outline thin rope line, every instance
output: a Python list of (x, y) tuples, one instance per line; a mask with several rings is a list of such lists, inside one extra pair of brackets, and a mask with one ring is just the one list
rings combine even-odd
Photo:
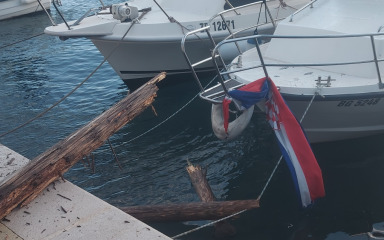
[(294, 10), (298, 10), (298, 9), (291, 6), (286, 3), (282, 0), (278, 0), (280, 1), (279, 8), (282, 7), (283, 8), (288, 7)]
[[(183, 106), (178, 110), (167, 118), (161, 122), (157, 125), (143, 133), (130, 140), (127, 142), (125, 143), (129, 143), (139, 138), (144, 135), (160, 126), (170, 119), (172, 118), (182, 110), (186, 107), (198, 97), (200, 93), (197, 94)], [(206, 86), (204, 89), (213, 82), (216, 77), (214, 77)]]
[(302, 119), (301, 117), (300, 122), (301, 124), (304, 119), (307, 113), (315, 98), (315, 96), (319, 93), (316, 91), (307, 107), (303, 114)]
[[(175, 238), (180, 237), (196, 231), (214, 224), (240, 214), (244, 212), (248, 211), (248, 209), (245, 209), (231, 215), (217, 220), (193, 229), (172, 237), (172, 239), (177, 239)], [(266, 189), (269, 185), (269, 184), (277, 169), (283, 157), (282, 155), (281, 155), (273, 170), (264, 187), (258, 197), (257, 200), (260, 200)], [(317, 91), (316, 91), (307, 107), (307, 108), (302, 117), (300, 121), (301, 122), (304, 118), (307, 113), (309, 108), (312, 104), (315, 97), (318, 93)]]
[(12, 46), (13, 45), (26, 41), (39, 36), (44, 35), (44, 31), (43, 33), (40, 33), (24, 39), (22, 40), (17, 41), (6, 45), (0, 47), (0, 49), (1, 49)]
[[(189, 31), (189, 29), (183, 25), (173, 17), (168, 15), (166, 12), (156, 0), (153, 0), (155, 3), (168, 19), (171, 23), (177, 23), (181, 28), (183, 34), (185, 35), (184, 29), (188, 31)], [(195, 33), (194, 35), (200, 40), (203, 40)]]
[(56, 26), (56, 24), (49, 13), (48, 12), (47, 10), (41, 2), (40, 0), (37, 0), (40, 6), (44, 11), (51, 22), (53, 26)]
[[(1, 49), (12, 46), (13, 45), (29, 40), (35, 37), (40, 36), (44, 34), (44, 32), (37, 34), (32, 36), (19, 41), (14, 42), (7, 45), (1, 46), (0, 49)], [(45, 12), (50, 20), (52, 24), (52, 25), (56, 26), (55, 22), (53, 20), (50, 15), (47, 11), (45, 7), (41, 4), (40, 0), (38, 0), (38, 2), (40, 6)]]
[[(145, 135), (159, 127), (166, 122), (172, 118), (185, 108), (198, 97), (200, 93), (198, 93), (184, 105), (179, 109), (175, 112), (169, 116), (164, 120), (150, 129), (139, 135), (130, 140), (119, 145), (116, 146), (119, 147), (125, 144), (131, 143), (133, 141)], [(216, 76), (202, 89), (204, 89), (208, 86), (215, 80), (217, 76)], [(98, 151), (98, 153), (108, 151), (106, 150), (107, 149)]]
[(143, 133), (139, 135), (125, 143), (129, 143), (141, 137), (157, 128), (166, 122), (170, 119), (172, 118), (182, 110), (186, 107), (193, 101), (194, 101), (199, 94), (197, 94), (183, 106), (181, 108), (171, 115), (157, 125)]
[(72, 94), (89, 79), (104, 63), (107, 59), (104, 59), (102, 62), (92, 73), (73, 89), (62, 98), (50, 107), (45, 110), (31, 119), (27, 121), (13, 129), (7, 132), (0, 135), (0, 138), (5, 136), (27, 125), (32, 122), (41, 117), (58, 105), (68, 97)]
[(185, 232), (172, 237), (170, 238), (175, 239), (177, 238), (188, 234), (196, 231), (209, 226), (217, 223), (227, 219), (233, 217), (242, 213), (248, 210), (249, 209), (244, 209), (246, 210), (243, 210), (228, 216), (206, 224), (191, 230)]
[[(258, 198), (258, 200), (260, 200), (265, 191), (269, 184), (277, 169), (281, 161), (282, 161), (283, 155), (281, 155), (272, 172), (263, 189), (260, 194)], [(309, 109), (313, 102), (315, 97), (318, 93), (317, 91), (316, 91), (312, 98), (303, 114), (302, 118), (300, 119), (300, 123), (302, 122), (306, 115)]]
[[(13, 129), (7, 132), (0, 135), (0, 139), (1, 138), (27, 125), (32, 122), (41, 117), (58, 105), (62, 102), (72, 94), (90, 78), (107, 60), (116, 50), (120, 45), (122, 41), (126, 36), (136, 22), (134, 20), (126, 32), (120, 40), (116, 46), (93, 71), (79, 84), (67, 94), (62, 98), (51, 106), (36, 116), (20, 125)], [(143, 12), (143, 13), (139, 18), (145, 14), (148, 12)]]
[(257, 200), (260, 200), (266, 189), (268, 187), (270, 182), (276, 171), (280, 163), (283, 158), (283, 156), (281, 155), (272, 172), (264, 187), (258, 197)]

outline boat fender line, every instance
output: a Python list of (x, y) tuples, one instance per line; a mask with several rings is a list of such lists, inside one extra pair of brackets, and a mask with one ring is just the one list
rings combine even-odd
[(241, 115), (234, 120), (229, 122), (227, 131), (225, 130), (224, 123), (224, 119), (223, 104), (212, 104), (211, 114), (211, 118), (212, 128), (214, 133), (219, 139), (226, 140), (232, 140), (238, 136), (242, 133), (249, 123), (253, 114), (254, 108), (254, 104), (249, 108), (242, 111)]

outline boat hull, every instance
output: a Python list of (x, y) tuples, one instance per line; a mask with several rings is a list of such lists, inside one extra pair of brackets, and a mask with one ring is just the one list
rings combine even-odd
[[(28, 0), (9, 0), (7, 1), (1, 1), (0, 4), (0, 20), (2, 20), (20, 16), (32, 13), (41, 11), (43, 10), (39, 4), (37, 0), (36, 1)], [(41, 2), (45, 9), (50, 9), (50, 0), (41, 0)]]
[(378, 92), (374, 93), (355, 94), (332, 96), (316, 96), (311, 104), (312, 95), (307, 97), (287, 94), (282, 93), (283, 97), (295, 116), (299, 121), (303, 116), (302, 125), (310, 142), (314, 143), (321, 142), (342, 140), (380, 134), (384, 133), (384, 99), (384, 92)]
[[(150, 6), (150, 11), (141, 13), (137, 21), (120, 21), (110, 14), (109, 9), (100, 11), (99, 14), (87, 17), (75, 24), (75, 21), (69, 21), (70, 28), (63, 24), (45, 28), (45, 34), (58, 36), (62, 39), (85, 37), (91, 40), (115, 71), (128, 86), (138, 85), (137, 82), (143, 82), (143, 79), (148, 79), (163, 71), (170, 75), (186, 73), (191, 73), (190, 68), (181, 49), (181, 41), (187, 32), (209, 26), (211, 34), (217, 44), (231, 33), (235, 33), (236, 37), (255, 34), (256, 24), (258, 33), (271, 34), (275, 30), (264, 5), (259, 2), (242, 6), (236, 10), (224, 11), (225, 0), (209, 1), (213, 8), (202, 9), (196, 1), (182, 3), (170, 1), (163, 1), (162, 5), (166, 13), (151, 1), (133, 1), (129, 4), (136, 5), (140, 9), (146, 9)], [(204, 58), (209, 58), (214, 47), (205, 32), (199, 32), (191, 36), (185, 43), (186, 50), (192, 63), (197, 62)], [(273, 19), (279, 20), (293, 13), (295, 7), (304, 5), (309, 0), (291, 0), (292, 7), (283, 7), (278, 0), (267, 2)], [(234, 44), (223, 51), (223, 58), (229, 63), (239, 52)], [(196, 68), (197, 71), (214, 70), (214, 63), (210, 61)], [(240, 47), (242, 51), (254, 46), (245, 41)], [(221, 17), (217, 14), (221, 12)], [(210, 9), (209, 13), (205, 12)]]
[[(141, 82), (146, 79), (154, 76), (160, 72), (167, 72), (167, 76), (186, 73), (190, 73), (189, 67), (183, 54), (180, 49), (181, 35), (180, 39), (169, 41), (150, 41), (146, 42), (140, 41), (121, 41), (116, 49), (117, 42), (99, 39), (92, 39), (93, 43), (104, 56), (107, 57), (109, 63), (119, 76), (129, 85), (138, 85), (134, 82)], [(189, 57), (192, 62), (197, 61), (202, 58), (209, 58), (212, 45), (207, 38), (200, 38), (200, 39), (188, 42), (188, 50), (190, 53)], [(235, 44), (226, 46), (225, 52), (223, 59), (228, 63), (239, 54)], [(214, 67), (212, 60), (198, 67), (197, 71), (212, 71)], [(242, 51), (254, 47), (253, 43), (243, 42), (239, 44)], [(215, 39), (219, 41), (222, 39)]]
[[(377, 78), (362, 78), (354, 76), (334, 73), (311, 68), (306, 68), (302, 69), (290, 67), (281, 67), (279, 68), (270, 68), (269, 73), (272, 80), (279, 89), (280, 93), (292, 112), (299, 121), (303, 118), (301, 124), (310, 142), (314, 143), (321, 142), (342, 140), (362, 137), (384, 133), (384, 89), (379, 87), (379, 82)], [(244, 84), (249, 83), (256, 79), (263, 77), (263, 72), (259, 70), (250, 70), (236, 73), (236, 80)], [(329, 76), (331, 80), (328, 87), (323, 81), (322, 85), (317, 85), (316, 76)], [(250, 51), (243, 55), (243, 60), (248, 58), (246, 57)]]

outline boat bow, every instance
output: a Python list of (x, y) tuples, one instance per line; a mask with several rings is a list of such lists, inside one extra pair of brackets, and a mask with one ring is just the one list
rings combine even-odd
[(64, 24), (61, 24), (54, 26), (47, 27), (44, 32), (49, 35), (64, 37), (79, 37), (96, 36), (100, 36), (111, 35), (116, 24), (120, 23), (120, 21), (112, 18), (107, 17), (100, 15), (96, 15), (94, 16), (88, 17), (82, 20), (80, 24), (75, 25), (76, 21), (68, 22), (69, 28)]

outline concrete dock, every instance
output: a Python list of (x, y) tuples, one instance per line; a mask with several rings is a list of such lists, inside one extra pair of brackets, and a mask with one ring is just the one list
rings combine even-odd
[[(34, 200), (28, 205), (22, 208), (18, 208), (14, 210), (3, 219), (0, 224), (0, 239), (23, 239), (27, 240), (34, 239), (64, 239), (68, 240), (81, 239), (105, 240), (109, 239), (150, 240), (169, 240), (170, 238), (140, 221), (82, 189), (67, 181), (59, 180), (51, 184)], [(28, 159), (0, 144), (0, 183), (30, 161)]]

